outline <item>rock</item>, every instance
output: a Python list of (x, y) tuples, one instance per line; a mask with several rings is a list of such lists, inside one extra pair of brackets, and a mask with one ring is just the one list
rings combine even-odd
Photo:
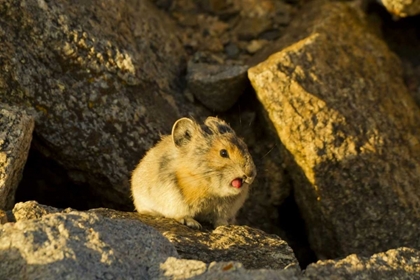
[(388, 12), (396, 16), (401, 18), (409, 16), (412, 16), (420, 14), (420, 1), (418, 0), (380, 0), (380, 1), (384, 7), (388, 10)]
[(13, 207), (15, 200), (15, 192), (21, 179), (23, 170), (26, 162), (32, 138), (32, 132), (34, 128), (34, 119), (26, 113), (22, 108), (0, 104), (0, 209), (4, 209), (7, 210)]
[[(100, 208), (96, 209), (92, 209), (86, 212), (105, 217), (109, 219), (122, 219), (140, 221), (155, 228), (165, 236), (175, 247), (182, 258), (189, 259), (193, 259), (208, 263), (216, 261), (233, 261), (240, 262), (248, 269), (259, 269), (263, 268), (280, 269), (287, 267), (297, 266), (297, 261), (292, 250), (285, 241), (274, 235), (267, 234), (262, 231), (245, 226), (223, 226), (213, 230), (208, 229), (201, 231), (191, 229), (178, 223), (174, 220), (170, 219), (147, 216), (131, 212), (122, 212), (110, 209)], [(45, 215), (49, 212), (56, 213), (60, 211), (71, 212), (71, 209), (62, 210), (38, 204), (35, 202), (27, 202), (17, 204), (12, 212), (20, 214), (14, 218), (18, 221), (35, 218), (39, 218)]]
[(244, 91), (247, 85), (247, 78), (246, 73), (248, 66), (213, 65), (201, 63), (194, 63), (190, 62), (188, 65), (188, 72), (187, 76), (188, 88), (201, 103), (211, 110), (218, 112), (222, 112), (227, 110), (232, 107), (239, 97)]
[(301, 280), (305, 280), (306, 278), (301, 276), (300, 270), (296, 269), (276, 270), (268, 270), (264, 269), (254, 270), (246, 270), (240, 263), (230, 262), (223, 262), (217, 263), (215, 262), (208, 264), (198, 261), (181, 259), (177, 259), (172, 257), (166, 260), (166, 262), (161, 265), (159, 271), (152, 271), (153, 275), (158, 275), (157, 279), (171, 279), (175, 280), (182, 279), (188, 279), (191, 277), (195, 277), (192, 279), (208, 280), (212, 279), (219, 280), (223, 279), (230, 280), (240, 280), (247, 279), (252, 280), (256, 279)]
[[(257, 94), (289, 155), (288, 168), (293, 180), (295, 198), (305, 222), (311, 247), (320, 259), (342, 257), (355, 253), (366, 255), (404, 246), (419, 248), (418, 227), (420, 220), (420, 160), (420, 111), (403, 83), (399, 60), (387, 47), (384, 42), (368, 32), (364, 19), (359, 11), (344, 3), (332, 3), (322, 4), (315, 2), (306, 9), (287, 32), (295, 36), (295, 42), (248, 71), (249, 78)], [(297, 33), (298, 27), (307, 32)], [(287, 46), (286, 41), (277, 44)]]
[(59, 213), (46, 215), (40, 219), (26, 220), (0, 225), (0, 279), (148, 279), (152, 276), (147, 272), (150, 268), (164, 262), (169, 257), (177, 257), (177, 253), (172, 245), (154, 229), (137, 221), (105, 218), (93, 213), (86, 213), (73, 211), (66, 214)]
[[(18, 221), (36, 219), (40, 219), (44, 216), (48, 214), (56, 213), (65, 212), (64, 210), (57, 208), (37, 203), (36, 201), (26, 201), (28, 202), (24, 202), (16, 203), (12, 211), (14, 219), (14, 221)], [(74, 209), (69, 208), (68, 212)]]
[(130, 173), (143, 155), (160, 137), (160, 133), (169, 133), (174, 121), (181, 116), (190, 115), (200, 116), (202, 111), (187, 101), (176, 83), (185, 67), (185, 52), (178, 36), (178, 31), (168, 17), (147, 1), (139, 0), (78, 2), (60, 1), (51, 2), (6, 0), (0, 6), (0, 61), (0, 102), (11, 104), (23, 104), (37, 115), (35, 131), (39, 139), (38, 149), (64, 166), (76, 183), (88, 184), (101, 205), (123, 209), (133, 209), (129, 194), (129, 181)]
[(266, 40), (252, 40), (248, 45), (246, 49), (247, 49), (248, 53), (256, 53), (258, 51), (268, 43), (268, 41)]
[(232, 43), (230, 43), (225, 46), (225, 52), (228, 58), (234, 59), (238, 57), (240, 53), (240, 49), (238, 48), (236, 44)]
[(375, 254), (370, 257), (364, 257), (353, 254), (341, 260), (334, 260), (318, 261), (317, 263), (309, 265), (306, 269), (304, 275), (310, 279), (350, 279), (400, 279), (420, 279), (420, 251), (409, 248), (398, 248), (381, 253)]
[(187, 259), (194, 259), (209, 263), (215, 261), (232, 261), (241, 262), (246, 269), (259, 269), (263, 268), (278, 269), (282, 269), (288, 266), (297, 266), (297, 261), (292, 250), (287, 243), (275, 235), (266, 234), (265, 232), (245, 226), (238, 226), (232, 225), (219, 227), (214, 230), (208, 227), (202, 231), (197, 231), (182, 225), (171, 219), (159, 218), (133, 213), (115, 211), (110, 209), (94, 209), (88, 210), (109, 217), (121, 216), (133, 219), (140, 219), (142, 222), (155, 228), (163, 234), (177, 249), (181, 257)]
[(264, 17), (255, 17), (253, 18), (242, 18), (241, 20), (236, 27), (234, 32), (237, 33), (238, 39), (248, 41), (252, 40), (256, 38), (262, 33), (270, 29), (272, 25), (271, 20)]
[(3, 210), (0, 209), (0, 224), (4, 224), (8, 222), (7, 212)]

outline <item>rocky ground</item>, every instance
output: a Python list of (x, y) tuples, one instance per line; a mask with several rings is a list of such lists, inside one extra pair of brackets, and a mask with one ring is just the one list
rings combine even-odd
[[(49, 2), (4, 0), (0, 4), (0, 229), (0, 279), (314, 279), (420, 279), (420, 108), (420, 1), (391, 1), (258, 0), (139, 0), (78, 2), (60, 1)], [(258, 170), (251, 194), (238, 216), (238, 225), (196, 231), (167, 219), (134, 214), (129, 192), (129, 175), (138, 161), (162, 134), (168, 134), (174, 121), (184, 115), (202, 119), (209, 115), (217, 115), (228, 121), (248, 145)]]

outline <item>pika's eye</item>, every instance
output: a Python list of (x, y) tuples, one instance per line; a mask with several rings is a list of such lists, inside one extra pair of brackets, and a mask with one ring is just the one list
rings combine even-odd
[(220, 151), (220, 156), (226, 158), (230, 157), (229, 156), (228, 152), (226, 151), (228, 150), (223, 149), (221, 150)]

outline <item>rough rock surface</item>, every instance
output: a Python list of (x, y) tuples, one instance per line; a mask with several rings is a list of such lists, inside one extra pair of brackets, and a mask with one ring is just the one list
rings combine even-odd
[(73, 1), (28, 1), (6, 0), (0, 6), (0, 89), (0, 102), (22, 105), (33, 111), (36, 117), (35, 133), (40, 141), (38, 149), (67, 168), (74, 181), (91, 185), (94, 193), (103, 200), (100, 204), (132, 210), (129, 194), (129, 177), (137, 162), (158, 138), (160, 133), (168, 133), (174, 121), (184, 115), (197, 114), (197, 107), (187, 102), (176, 82), (185, 67), (185, 53), (172, 22), (148, 1), (139, 0)]
[(214, 65), (201, 63), (194, 63), (190, 62), (188, 65), (188, 72), (187, 77), (188, 89), (201, 103), (214, 112), (222, 112), (228, 110), (233, 106), (245, 89), (248, 84), (247, 77), (247, 66)]
[(152, 0), (160, 8), (166, 11), (182, 30), (181, 38), (185, 49), (195, 59), (200, 62), (213, 64), (240, 65), (257, 51), (262, 45), (279, 38), (295, 13), (298, 9), (301, 0), (288, 1), (270, 0), (205, 0), (201, 1), (193, 0)]
[(0, 104), (0, 209), (12, 209), (15, 201), (15, 192), (21, 179), (23, 170), (28, 154), (32, 138), (32, 133), (34, 126), (34, 122), (33, 118), (24, 112), (22, 108)]
[[(355, 9), (345, 3), (330, 3), (323, 5), (314, 2), (291, 27), (290, 34), (301, 34), (302, 38), (296, 38), (296, 43), (271, 56), (268, 60), (250, 69), (248, 73), (254, 88), (290, 157), (289, 170), (294, 180), (295, 197), (307, 226), (309, 241), (320, 259), (346, 256), (352, 253), (370, 254), (404, 246), (419, 248), (418, 227), (420, 220), (420, 126), (420, 111), (407, 91), (401, 77), (400, 62), (381, 40), (368, 32), (363, 16)], [(299, 28), (309, 30), (305, 33), (298, 33)]]
[(375, 254), (370, 257), (361, 257), (353, 254), (341, 260), (332, 260), (318, 261), (317, 263), (309, 265), (306, 269), (304, 275), (310, 279), (350, 279), (366, 280), (375, 279), (398, 279), (411, 280), (420, 279), (420, 251), (414, 249), (404, 248), (393, 249), (382, 253)]
[(200, 261), (180, 259), (178, 259), (171, 257), (166, 260), (166, 262), (161, 265), (157, 271), (153, 271), (153, 267), (151, 273), (151, 274), (156, 275), (156, 279), (170, 279), (175, 280), (188, 279), (191, 277), (195, 277), (191, 279), (210, 280), (210, 279), (219, 280), (224, 280), (222, 279), (231, 280), (255, 280), (265, 279), (280, 280), (307, 280), (307, 278), (303, 277), (299, 269), (271, 270), (264, 269), (252, 270), (246, 270), (241, 263), (231, 262), (223, 262), (206, 264)]
[(125, 217), (133, 219), (138, 219), (160, 231), (176, 248), (181, 257), (187, 259), (194, 259), (209, 263), (215, 261), (235, 261), (240, 262), (248, 269), (259, 269), (263, 268), (280, 269), (290, 266), (297, 266), (298, 264), (292, 250), (287, 243), (275, 235), (271, 235), (259, 230), (244, 226), (223, 226), (213, 229), (209, 227), (205, 230), (201, 231), (195, 230), (182, 225), (171, 219), (159, 218), (133, 213), (120, 212), (109, 209), (94, 209), (88, 210), (109, 217)]
[[(297, 266), (297, 261), (292, 250), (285, 241), (274, 235), (267, 234), (259, 230), (250, 228), (245, 226), (225, 226), (212, 230), (208, 229), (203, 231), (194, 230), (182, 225), (171, 219), (152, 217), (131, 212), (122, 212), (114, 210), (101, 208), (89, 210), (88, 213), (94, 213), (112, 219), (126, 219), (140, 221), (155, 228), (165, 236), (175, 247), (182, 258), (199, 260), (208, 263), (215, 261), (235, 261), (240, 262), (248, 269), (258, 269), (263, 268), (282, 269), (288, 266)], [(60, 209), (39, 204), (33, 201), (22, 203), (18, 203), (13, 210), (16, 221), (39, 218), (49, 213), (66, 212), (70, 212), (71, 209), (60, 210)]]
[(398, 17), (403, 17), (412, 16), (420, 14), (420, 1), (418, 0), (380, 0), (380, 1), (385, 8), (392, 14)]
[(147, 279), (151, 276), (147, 273), (149, 268), (164, 262), (169, 257), (178, 257), (175, 248), (160, 234), (150, 227), (132, 220), (110, 219), (91, 213), (71, 212), (66, 214), (58, 213), (44, 216), (40, 219), (26, 220), (0, 225), (0, 279), (70, 279), (118, 279)]

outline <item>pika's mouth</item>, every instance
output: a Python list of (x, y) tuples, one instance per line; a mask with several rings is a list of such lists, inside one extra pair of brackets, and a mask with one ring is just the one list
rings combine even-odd
[(240, 189), (242, 187), (243, 183), (243, 179), (239, 178), (234, 179), (231, 183), (231, 186), (235, 188)]

